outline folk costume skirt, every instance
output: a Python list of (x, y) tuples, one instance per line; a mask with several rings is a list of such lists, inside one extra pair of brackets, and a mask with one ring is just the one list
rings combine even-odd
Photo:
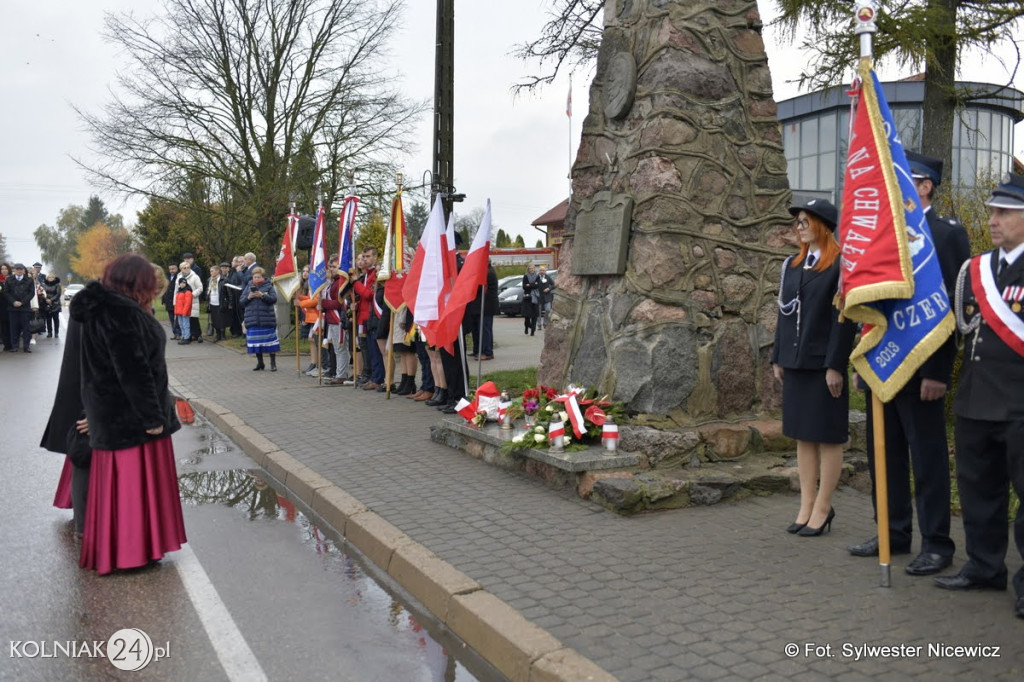
[(247, 351), (249, 354), (262, 353), (276, 353), (280, 352), (280, 344), (275, 327), (246, 327)]
[(173, 447), (170, 435), (157, 440), (121, 450), (93, 450), (84, 532), (79, 563), (82, 568), (95, 569), (101, 576), (115, 570), (141, 567), (161, 558), (168, 552), (178, 550), (186, 540)]
[(839, 398), (833, 398), (825, 381), (826, 370), (788, 369), (784, 370), (782, 407), (783, 417), (783, 432), (785, 436), (798, 440), (819, 443), (844, 443), (848, 440), (849, 410), (849, 381), (844, 377), (842, 393)]

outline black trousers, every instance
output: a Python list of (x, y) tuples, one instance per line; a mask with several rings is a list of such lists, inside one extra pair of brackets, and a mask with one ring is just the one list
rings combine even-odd
[[(948, 445), (945, 427), (944, 400), (920, 401), (920, 381), (915, 379), (884, 407), (885, 439), (890, 534), (891, 546), (910, 546), (913, 534), (913, 510), (916, 502), (918, 525), (922, 538), (921, 551), (951, 557), (956, 549), (950, 535), (950, 498), (951, 492)], [(873, 490), (875, 481), (873, 429), (873, 416), (870, 408), (867, 415), (868, 445), (868, 460)], [(914, 494), (911, 493), (911, 469), (914, 477)], [(876, 504), (876, 495), (872, 494), (872, 503)], [(867, 392), (869, 406), (872, 395)]]
[(177, 317), (174, 313), (174, 309), (173, 306), (165, 306), (171, 326), (172, 330), (172, 335), (176, 337), (181, 336), (181, 331), (178, 322)]
[(209, 305), (209, 311), (211, 322), (216, 338), (221, 339), (224, 335), (225, 326), (222, 314), (224, 310), (222, 306), (218, 305)]
[(465, 378), (468, 374), (467, 368), (457, 338), (454, 348), (456, 355), (449, 354), (443, 347), (440, 351), (443, 369), (447, 386), (447, 391), (450, 402), (456, 402), (460, 399), (466, 397)]
[(59, 336), (60, 328), (60, 312), (44, 313), (45, 322), (46, 322), (47, 335), (55, 334)]
[(23, 341), (23, 347), (26, 351), (30, 348), (31, 336), (29, 324), (31, 317), (31, 310), (26, 306), (16, 309), (12, 308), (9, 312), (9, 320), (11, 348), (17, 349), (19, 344), (19, 339)]
[[(983, 580), (995, 580), (1006, 575), (1005, 557), (1008, 546), (1007, 520), (1009, 497), (1008, 482), (1012, 484), (1018, 496), (1024, 500), (1024, 419), (1008, 421), (986, 421), (957, 417), (955, 429), (957, 473), (968, 559), (960, 574)], [(1024, 503), (1018, 510), (1013, 525), (1013, 533), (1018, 551), (1024, 559)], [(1014, 576), (1013, 583), (1018, 597), (1024, 596), (1024, 565)]]

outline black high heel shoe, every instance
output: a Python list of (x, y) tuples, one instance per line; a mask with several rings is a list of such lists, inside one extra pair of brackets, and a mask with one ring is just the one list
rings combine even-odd
[(830, 508), (829, 514), (823, 524), (817, 528), (813, 528), (808, 525), (806, 525), (795, 534), (805, 537), (821, 536), (826, 530), (830, 530), (832, 522), (835, 516), (834, 508)]
[(804, 528), (808, 524), (804, 523), (798, 523), (794, 522), (786, 528), (786, 532), (791, 534), (795, 534)]

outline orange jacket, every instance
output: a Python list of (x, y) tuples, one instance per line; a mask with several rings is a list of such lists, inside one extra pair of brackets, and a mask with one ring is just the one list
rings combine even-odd
[(319, 296), (313, 297), (303, 294), (297, 296), (298, 302), (298, 306), (303, 309), (304, 319), (304, 323), (308, 324), (312, 324), (316, 322), (319, 316), (319, 312), (316, 308), (319, 301)]

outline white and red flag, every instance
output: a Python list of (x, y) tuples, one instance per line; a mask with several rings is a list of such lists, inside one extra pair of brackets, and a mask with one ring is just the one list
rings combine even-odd
[(299, 215), (289, 214), (287, 218), (287, 225), (282, 240), (282, 245), (276, 262), (272, 281), (284, 299), (290, 300), (300, 285), (295, 252), (295, 240), (298, 227)]
[(435, 201), (416, 250), (415, 255), (403, 285), (403, 294), (407, 305), (413, 313), (415, 321), (428, 336), (426, 328), (438, 320), (444, 303), (443, 296), (445, 288), (444, 265), (445, 252), (444, 241), (445, 224), (441, 199), (439, 195)]
[(492, 221), (490, 200), (488, 200), (486, 210), (463, 265), (455, 280), (454, 286), (438, 322), (435, 345), (445, 347), (453, 343), (459, 334), (466, 305), (475, 298), (478, 288), (486, 284), (489, 264), (489, 252)]
[(466, 420), (471, 422), (477, 413), (477, 404), (476, 400), (471, 402), (462, 397), (455, 407), (456, 412), (465, 418)]

